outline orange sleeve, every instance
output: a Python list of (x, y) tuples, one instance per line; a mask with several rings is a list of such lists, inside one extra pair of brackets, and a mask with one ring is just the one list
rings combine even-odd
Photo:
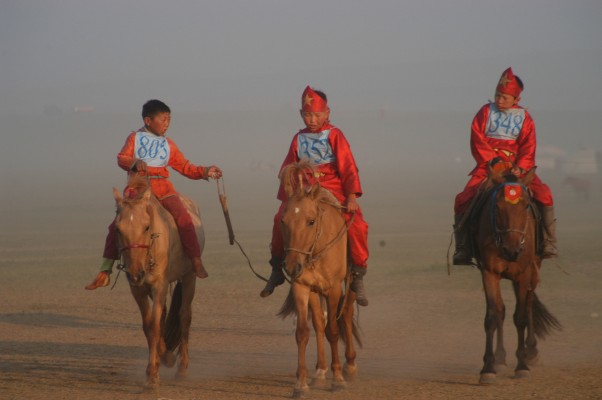
[(188, 178), (196, 180), (201, 179), (208, 180), (208, 171), (209, 169), (203, 166), (198, 166), (191, 163), (184, 155), (179, 149), (175, 143), (169, 138), (167, 138), (170, 148), (170, 157), (168, 165), (182, 175)]
[(129, 172), (137, 160), (134, 156), (134, 145), (136, 132), (131, 132), (121, 150), (117, 156), (117, 162), (119, 167)]

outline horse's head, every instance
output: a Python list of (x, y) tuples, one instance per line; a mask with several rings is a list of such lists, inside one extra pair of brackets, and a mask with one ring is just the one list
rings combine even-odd
[(501, 249), (505, 259), (509, 261), (516, 261), (525, 248), (526, 239), (530, 235), (529, 230), (529, 222), (532, 218), (531, 199), (528, 188), (535, 175), (535, 167), (523, 177), (518, 178), (514, 175), (497, 171), (490, 171), (489, 183), (492, 187), (489, 215), (492, 230), (495, 238), (496, 246)]
[(131, 178), (125, 191), (125, 196), (122, 198), (118, 190), (114, 188), (113, 191), (118, 210), (115, 222), (118, 235), (119, 246), (122, 267), (128, 275), (131, 285), (142, 285), (145, 275), (154, 265), (153, 252), (153, 243), (155, 236), (152, 229), (153, 221), (153, 213), (151, 203), (152, 194), (146, 178), (137, 179)]
[(310, 261), (319, 238), (321, 217), (323, 211), (319, 206), (320, 202), (317, 198), (320, 188), (319, 184), (315, 184), (306, 190), (300, 190), (288, 198), (287, 202), (280, 221), (286, 255), (284, 263), (287, 274), (293, 279), (300, 275), (306, 263)]

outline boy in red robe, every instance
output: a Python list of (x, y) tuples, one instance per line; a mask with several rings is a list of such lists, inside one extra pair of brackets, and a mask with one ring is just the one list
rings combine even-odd
[[(367, 270), (368, 249), (367, 242), (368, 226), (364, 219), (360, 208), (356, 200), (362, 193), (357, 167), (349, 145), (341, 130), (330, 124), (326, 95), (307, 86), (302, 95), (302, 106), (300, 113), (306, 127), (295, 135), (281, 169), (290, 164), (303, 160), (309, 160), (316, 168), (320, 185), (331, 192), (346, 208), (344, 215), (348, 224), (353, 213), (355, 216), (348, 230), (348, 244), (352, 267), (351, 271), (353, 276), (351, 289), (356, 292), (358, 304), (364, 306), (368, 305), (362, 278)], [(264, 289), (260, 292), (261, 297), (267, 297), (274, 291), (275, 287), (283, 283), (285, 279), (282, 268), (282, 263), (285, 255), (280, 228), (280, 220), (286, 200), (284, 190), (280, 186), (277, 198), (283, 202), (274, 218), (271, 248), (271, 260), (272, 272)]]
[[(508, 161), (513, 164), (512, 173), (518, 177), (535, 167), (536, 138), (534, 122), (527, 110), (518, 105), (523, 87), (523, 83), (518, 76), (514, 75), (512, 69), (508, 68), (502, 75), (496, 88), (495, 101), (483, 106), (474, 117), (471, 128), (471, 151), (477, 165), (470, 173), (471, 178), (462, 192), (456, 196), (454, 205), (455, 217), (454, 231), (456, 240), (456, 248), (453, 258), (453, 265), (470, 265), (472, 260), (468, 243), (469, 238), (467, 222), (462, 224), (464, 215), (479, 189), (482, 182), (487, 178), (489, 166), (501, 161)], [(536, 175), (530, 186), (534, 197), (541, 209), (544, 226), (544, 235), (543, 258), (557, 257), (555, 220), (552, 195), (548, 186)]]
[[(201, 253), (195, 229), (192, 220), (169, 179), (168, 166), (190, 179), (219, 179), (222, 175), (222, 171), (216, 166), (205, 167), (192, 164), (185, 157), (173, 140), (165, 136), (171, 122), (171, 111), (166, 104), (158, 100), (150, 100), (143, 105), (142, 112), (144, 126), (128, 136), (123, 147), (117, 156), (118, 166), (129, 173), (139, 173), (148, 176), (150, 180), (151, 190), (164, 207), (173, 217), (176, 223), (185, 254), (192, 260), (196, 275), (200, 278), (208, 277), (201, 260)], [(113, 264), (119, 257), (116, 234), (115, 220), (109, 226), (100, 271), (92, 283), (85, 287), (90, 290), (109, 285)]]

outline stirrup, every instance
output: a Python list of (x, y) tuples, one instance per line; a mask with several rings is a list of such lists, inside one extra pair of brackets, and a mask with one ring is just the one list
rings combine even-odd
[(273, 268), (272, 272), (264, 288), (260, 293), (260, 297), (265, 298), (272, 294), (276, 287), (284, 283), (285, 279), (284, 273), (281, 268)]

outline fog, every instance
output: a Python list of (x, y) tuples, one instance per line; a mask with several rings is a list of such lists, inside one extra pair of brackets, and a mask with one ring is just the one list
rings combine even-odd
[[(170, 135), (194, 164), (216, 164), (224, 170), (226, 187), (236, 228), (271, 230), (271, 217), (276, 210), (277, 171), (294, 133), (303, 126), (298, 113), (301, 92), (307, 83), (328, 93), (333, 122), (345, 132), (357, 159), (365, 194), (360, 202), (373, 229), (397, 230), (412, 214), (411, 209), (434, 198), (448, 200), (449, 207), (429, 214), (445, 219), (446, 228), (451, 222), (453, 197), (462, 188), (473, 165), (469, 149), (469, 126), (473, 116), (492, 96), (500, 73), (510, 65), (527, 86), (521, 102), (535, 118), (540, 154), (546, 157), (539, 171), (555, 193), (568, 190), (560, 185), (580, 151), (602, 151), (600, 108), (602, 49), (602, 3), (595, 1), (407, 2), (391, 1), (257, 1), (200, 2), (114, 1), (3, 1), (0, 5), (0, 131), (2, 140), (0, 163), (2, 224), (9, 228), (18, 224), (17, 213), (24, 219), (39, 214), (26, 212), (72, 207), (112, 215), (111, 187), (122, 187), (126, 176), (116, 165), (116, 155), (129, 132), (141, 126), (140, 107), (148, 98), (160, 98), (173, 108)], [(176, 188), (200, 202), (210, 229), (223, 230), (215, 183), (193, 182), (174, 175)], [(599, 193), (599, 170), (586, 175)]]

